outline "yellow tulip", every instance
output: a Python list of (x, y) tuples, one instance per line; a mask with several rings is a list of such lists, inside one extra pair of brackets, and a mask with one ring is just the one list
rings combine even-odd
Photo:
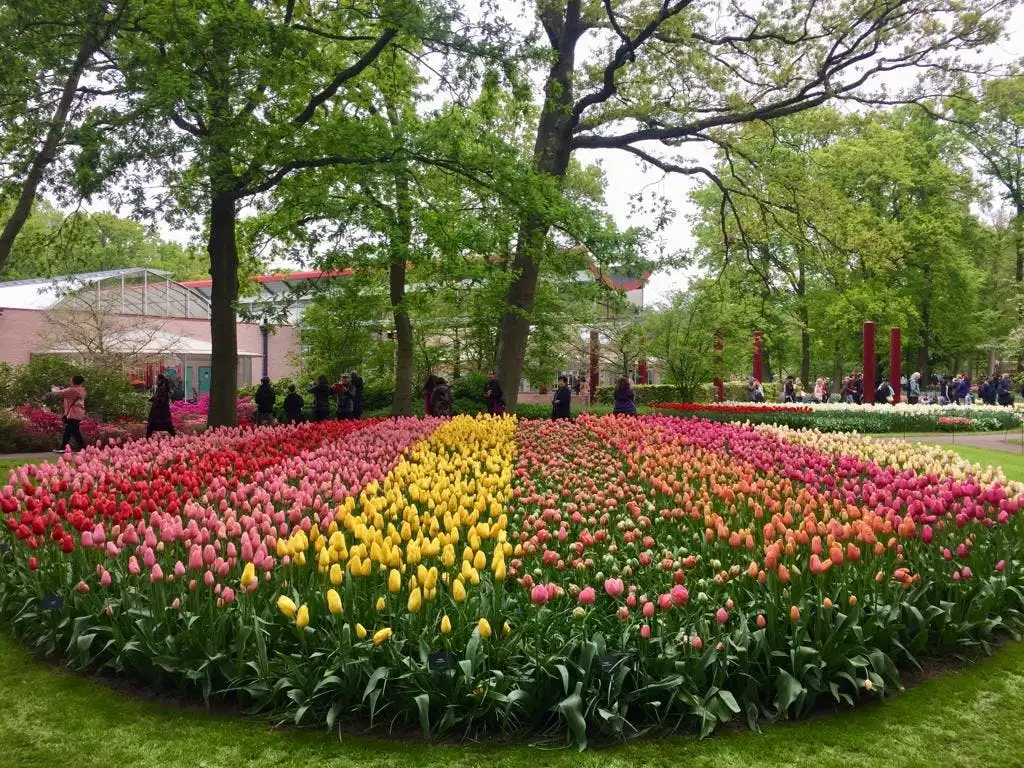
[(408, 611), (412, 613), (418, 613), (422, 604), (422, 597), (420, 588), (416, 587), (410, 594), (408, 599), (407, 606)]
[(343, 571), (340, 564), (336, 563), (330, 566), (330, 583), (336, 586), (342, 583), (343, 579)]
[(507, 621), (503, 623), (502, 634), (503, 637), (507, 637), (512, 629)]
[(383, 612), (386, 608), (386, 599), (382, 596), (377, 599), (376, 605), (376, 610), (379, 612)]
[(327, 548), (322, 548), (318, 557), (318, 567), (326, 571), (330, 565), (330, 550)]
[(452, 631), (452, 627), (451, 622), (447, 614), (442, 617), (440, 624), (440, 630), (442, 634), (448, 634)]
[(481, 637), (485, 638), (489, 638), (492, 634), (492, 630), (490, 624), (486, 618), (480, 618), (478, 622), (478, 630)]
[(246, 589), (258, 582), (255, 570), (255, 565), (251, 562), (247, 562), (243, 570), (241, 578), (241, 586)]
[(398, 593), (401, 589), (401, 573), (396, 569), (392, 569), (389, 574), (388, 581), (388, 590), (393, 593)]
[(503, 559), (498, 562), (494, 568), (494, 577), (496, 581), (503, 581), (506, 577), (506, 568), (505, 563)]
[(282, 558), (288, 554), (287, 544), (284, 539), (278, 538), (276, 545), (276, 554), (278, 558)]
[(367, 635), (367, 631), (363, 625), (357, 623), (355, 626), (356, 636), (361, 640), (365, 639)]
[(478, 550), (473, 561), (473, 566), (477, 571), (481, 570), (485, 568), (487, 564), (486, 557), (482, 550)]
[(291, 618), (295, 615), (297, 608), (296, 604), (289, 598), (283, 595), (280, 595), (277, 601), (277, 607), (284, 616)]
[(452, 591), (453, 599), (457, 602), (463, 602), (466, 598), (466, 591), (462, 581), (456, 580), (452, 586)]
[(372, 562), (368, 557), (362, 561), (361, 565), (360, 576), (369, 576), (371, 572), (372, 568)]
[(296, 564), (300, 566), (306, 566), (306, 559), (304, 551), (299, 551), (296, 555), (295, 560)]
[(304, 604), (299, 607), (295, 620), (296, 625), (300, 630), (305, 628), (309, 622), (309, 611), (307, 606)]
[(327, 591), (327, 602), (329, 610), (332, 615), (339, 615), (343, 610), (341, 598), (338, 592), (332, 588)]
[(361, 573), (362, 564), (358, 554), (353, 554), (349, 560), (348, 563), (349, 570), (353, 576), (359, 576)]
[(379, 645), (392, 637), (393, 632), (391, 628), (383, 628), (374, 633), (372, 640), (375, 645)]

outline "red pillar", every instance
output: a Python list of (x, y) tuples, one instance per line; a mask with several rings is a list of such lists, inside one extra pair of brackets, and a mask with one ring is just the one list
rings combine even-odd
[(642, 385), (646, 385), (649, 383), (648, 376), (648, 369), (646, 360), (640, 360), (638, 363), (637, 373), (638, 379), (638, 384)]
[(590, 334), (589, 357), (589, 376), (590, 402), (593, 403), (597, 401), (597, 391), (599, 380), (599, 368), (598, 361), (599, 339), (597, 330), (591, 330)]
[(761, 331), (755, 331), (753, 335), (753, 377), (759, 382), (763, 382), (763, 337)]
[(894, 403), (899, 403), (902, 397), (901, 380), (901, 361), (902, 357), (901, 340), (901, 330), (898, 326), (890, 329), (890, 383), (894, 392)]
[(863, 325), (863, 387), (862, 404), (873, 404), (875, 393), (875, 323), (867, 320)]
[(715, 351), (715, 368), (716, 376), (714, 380), (714, 384), (716, 392), (716, 402), (720, 403), (724, 402), (724, 384), (722, 376), (723, 358), (723, 351), (724, 347), (723, 338), (723, 333), (721, 329), (717, 329), (715, 333), (714, 349)]

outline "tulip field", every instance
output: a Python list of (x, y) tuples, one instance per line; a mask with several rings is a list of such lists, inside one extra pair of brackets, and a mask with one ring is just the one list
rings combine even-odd
[(351, 421), (231, 430), (93, 448), (55, 463), (14, 469), (0, 489), (0, 617), (22, 643), (82, 670), (104, 668), (168, 689), (183, 689), (301, 725), (337, 726), (348, 720), (464, 738), (511, 732), (586, 742), (685, 729), (705, 734), (732, 718), (755, 724), (887, 695), (900, 689), (900, 673), (940, 656), (981, 654), (1024, 627), (1024, 486), (942, 450), (862, 437), (654, 415), (629, 417), (583, 415), (575, 421), (518, 420), (511, 416)]

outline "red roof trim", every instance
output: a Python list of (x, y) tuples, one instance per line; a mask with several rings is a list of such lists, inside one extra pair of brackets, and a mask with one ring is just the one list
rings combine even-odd
[[(339, 270), (323, 271), (306, 271), (256, 276), (252, 279), (256, 282), (261, 283), (270, 283), (348, 277), (355, 273), (351, 267)], [(180, 285), (189, 288), (203, 288), (212, 286), (212, 280), (181, 281)]]

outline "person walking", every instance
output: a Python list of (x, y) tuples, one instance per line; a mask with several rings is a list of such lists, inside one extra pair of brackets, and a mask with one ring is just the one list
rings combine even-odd
[(436, 385), (438, 378), (432, 374), (427, 376), (423, 387), (424, 405), (424, 412), (425, 416), (429, 416), (436, 415), (433, 413), (432, 398), (433, 389)]
[(559, 376), (559, 385), (555, 393), (552, 403), (552, 420), (571, 418), (571, 400), (572, 394), (568, 383), (568, 379), (564, 376)]
[(283, 404), (286, 417), (286, 423), (291, 424), (296, 424), (302, 421), (302, 413), (305, 405), (304, 400), (301, 395), (296, 392), (296, 388), (293, 383), (288, 386), (288, 393), (285, 398)]
[(441, 377), (433, 377), (434, 381), (431, 391), (431, 407), (430, 411), (431, 415), (441, 417), (450, 417), (452, 414), (452, 394), (445, 379)]
[(910, 378), (908, 384), (908, 394), (907, 401), (909, 405), (914, 405), (918, 404), (921, 395), (920, 384), (921, 375), (920, 372), (914, 372)]
[(623, 376), (619, 378), (614, 394), (614, 405), (613, 412), (617, 414), (636, 415), (635, 394), (627, 378)]
[(337, 401), (337, 406), (336, 415), (339, 420), (346, 420), (352, 418), (354, 404), (351, 384), (348, 375), (343, 375), (340, 381), (335, 385), (334, 390)]
[(783, 393), (784, 397), (784, 402), (789, 403), (794, 403), (796, 399), (796, 394), (794, 376), (790, 375), (785, 380)]
[(821, 403), (825, 401), (825, 388), (823, 378), (817, 378), (814, 385), (813, 392), (813, 400), (817, 403)]
[(893, 404), (895, 399), (895, 392), (889, 381), (883, 378), (879, 384), (875, 391), (875, 403), (878, 404), (884, 403)]
[(313, 421), (317, 422), (327, 420), (330, 416), (330, 399), (332, 394), (331, 389), (326, 376), (321, 375), (315, 384), (309, 387), (308, 391), (313, 395), (313, 408), (312, 413)]
[(153, 395), (150, 399), (151, 404), (146, 426), (146, 437), (150, 438), (154, 432), (162, 431), (174, 436), (176, 432), (172, 420), (170, 410), (170, 399), (169, 382), (163, 373), (157, 375), (157, 384)]
[(484, 395), (488, 408), (488, 413), (492, 415), (500, 415), (504, 413), (506, 405), (502, 388), (493, 371), (488, 373), (488, 379), (484, 387)]
[(272, 424), (274, 420), (274, 407), (277, 395), (271, 385), (269, 377), (263, 377), (254, 397), (256, 408), (256, 412), (255, 417), (257, 426), (268, 425)]
[(51, 388), (51, 392), (62, 399), (64, 412), (62, 417), (63, 429), (61, 449), (56, 449), (54, 453), (64, 453), (71, 445), (73, 440), (77, 441), (78, 447), (71, 450), (81, 450), (85, 448), (85, 441), (80, 430), (81, 421), (85, 418), (85, 401), (88, 393), (84, 387), (84, 376), (75, 374), (71, 379), (69, 386), (65, 388), (55, 386)]
[(753, 377), (750, 377), (747, 388), (749, 401), (755, 403), (763, 403), (765, 399), (764, 391), (760, 381)]
[(971, 387), (971, 382), (970, 377), (966, 374), (962, 374), (960, 378), (960, 382), (957, 389), (957, 403), (960, 404), (971, 405), (971, 397), (970, 393)]
[(350, 372), (350, 384), (352, 392), (353, 404), (352, 418), (357, 419), (361, 418), (363, 407), (364, 379), (355, 371)]
[(1014, 406), (1013, 387), (1012, 381), (1008, 373), (1004, 373), (1000, 379), (997, 386), (997, 401), (999, 405), (1006, 407), (1010, 407)]

